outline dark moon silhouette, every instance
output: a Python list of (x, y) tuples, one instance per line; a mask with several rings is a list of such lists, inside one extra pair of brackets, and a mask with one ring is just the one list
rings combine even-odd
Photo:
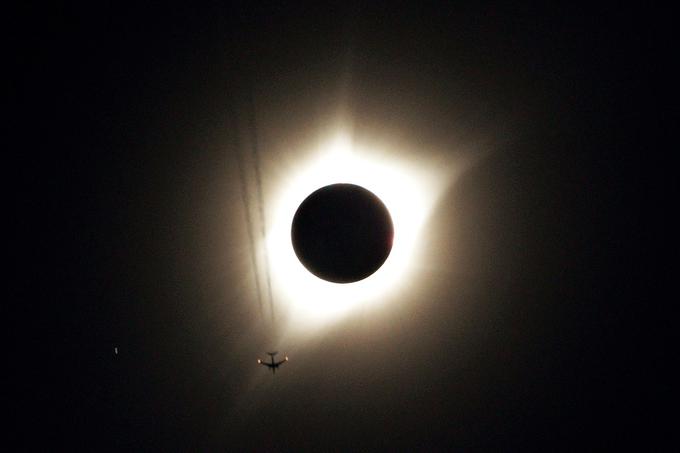
[(297, 210), (292, 223), (291, 237), (294, 250), (301, 263), (314, 275), (328, 281), (338, 283), (349, 283), (361, 280), (371, 275), (380, 268), (391, 252), (394, 229), (390, 215), (386, 207), (378, 197), (363, 187), (351, 184), (334, 184), (317, 189), (303, 201)]

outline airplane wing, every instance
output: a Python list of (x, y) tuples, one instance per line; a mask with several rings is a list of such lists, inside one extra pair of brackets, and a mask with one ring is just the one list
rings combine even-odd
[(258, 363), (262, 365), (266, 366), (270, 368), (272, 368), (274, 365), (270, 363), (264, 362), (260, 360), (258, 360)]
[(278, 366), (288, 361), (288, 357), (285, 358), (285, 359), (275, 363), (275, 366)]

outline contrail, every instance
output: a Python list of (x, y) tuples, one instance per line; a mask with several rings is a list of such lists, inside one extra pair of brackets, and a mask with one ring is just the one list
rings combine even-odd
[(250, 121), (251, 143), (254, 161), (256, 186), (259, 212), (261, 222), (260, 227), (263, 244), (265, 265), (264, 264), (265, 278), (269, 298), (272, 321), (276, 320), (275, 319), (274, 303), (273, 299), (269, 266), (268, 249), (266, 241), (266, 221), (260, 169), (259, 147), (257, 135), (255, 112), (255, 103), (253, 90), (251, 86), (250, 95)]
[(264, 317), (262, 298), (258, 272), (257, 260), (254, 236), (253, 235), (253, 225), (249, 200), (245, 165), (243, 157), (241, 153), (241, 144), (237, 118), (232, 106), (231, 111), (231, 116), (233, 123), (233, 143), (239, 170), (239, 177), (241, 188), (241, 194), (245, 212), (246, 226), (250, 248), (251, 261), (255, 283), (256, 293), (259, 307), (260, 315)]

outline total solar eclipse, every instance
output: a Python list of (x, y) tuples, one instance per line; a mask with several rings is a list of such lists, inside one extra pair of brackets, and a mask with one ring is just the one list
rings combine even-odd
[(391, 251), (394, 231), (391, 217), (385, 205), (375, 194), (358, 185), (341, 183), (325, 186), (313, 192), (299, 206), (294, 216), (291, 231), (292, 244), (296, 255), (306, 269), (319, 278), (336, 283), (350, 283), (365, 279), (377, 271), (384, 263)]

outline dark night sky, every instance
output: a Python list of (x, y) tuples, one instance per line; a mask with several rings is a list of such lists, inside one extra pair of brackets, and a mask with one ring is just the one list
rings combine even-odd
[[(389, 6), (357, 6), (346, 2), (290, 6), (280, 2), (243, 2), (238, 5), (191, 10), (166, 7), (75, 6), (54, 8), (26, 7), (20, 14), (27, 24), (9, 40), (18, 52), (19, 79), (12, 92), (22, 133), (17, 224), (21, 238), (17, 260), (19, 299), (29, 308), (30, 321), (10, 327), (27, 351), (15, 363), (30, 376), (16, 389), (17, 423), (29, 433), (20, 442), (92, 450), (450, 450), (605, 449), (624, 444), (662, 442), (663, 423), (653, 409), (670, 385), (655, 377), (664, 354), (659, 345), (670, 321), (657, 321), (652, 335), (647, 321), (656, 314), (656, 281), (665, 279), (655, 255), (648, 218), (657, 204), (650, 171), (662, 161), (656, 144), (659, 86), (654, 14), (620, 7), (457, 6), (452, 4), (395, 3)], [(304, 340), (271, 346), (272, 330), (256, 311), (233, 137), (241, 127), (251, 87), (255, 97), (266, 195), (285, 166), (275, 143), (297, 144), (326, 127), (340, 108), (353, 119), (358, 137), (380, 133), (400, 138), (416, 161), (420, 149), (437, 149), (444, 161), (458, 158), (452, 142), (483, 156), (441, 195), (419, 241), (426, 269), (401, 304), (368, 317), (349, 317)], [(292, 356), (273, 378), (254, 362), (273, 346)]]

